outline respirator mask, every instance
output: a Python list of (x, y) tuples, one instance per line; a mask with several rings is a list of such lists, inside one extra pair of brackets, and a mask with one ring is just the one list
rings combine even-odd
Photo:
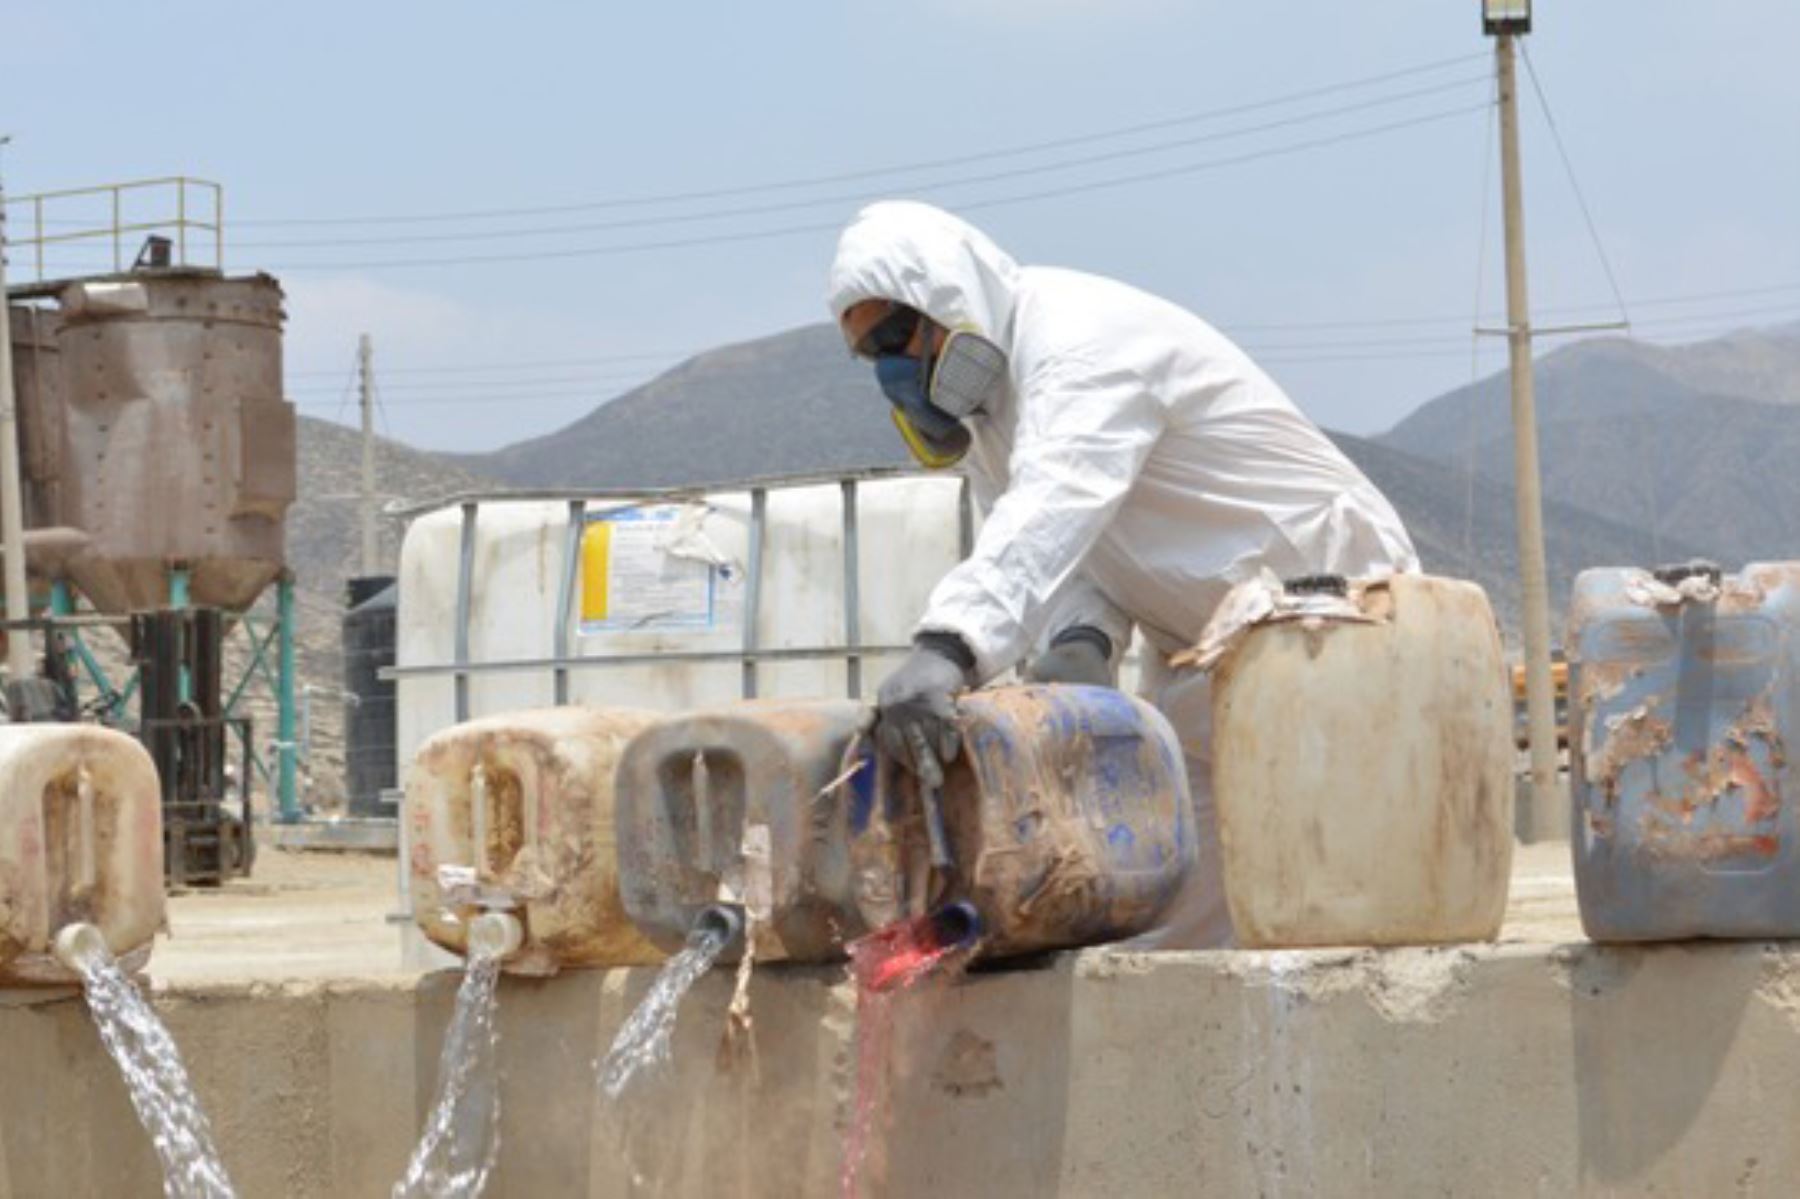
[(937, 354), (931, 353), (929, 328), (924, 335), (924, 347), (916, 357), (905, 352), (925, 320), (916, 310), (896, 305), (892, 313), (872, 328), (857, 348), (858, 353), (874, 359), (877, 381), (892, 406), (892, 418), (915, 460), (928, 469), (945, 469), (964, 458), (973, 438), (962, 420), (987, 410), (1006, 386), (1007, 364), (1003, 350), (971, 331), (952, 331)]

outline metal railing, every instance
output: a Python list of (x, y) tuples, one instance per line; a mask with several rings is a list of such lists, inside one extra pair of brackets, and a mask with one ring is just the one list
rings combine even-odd
[[(224, 269), (223, 187), (214, 182), (182, 175), (6, 197), (6, 245), (16, 253), (28, 250), (37, 282), (48, 278), (46, 252), (49, 247), (100, 242), (111, 244), (111, 272), (122, 272), (135, 262), (135, 249), (128, 258), (128, 241), (132, 235), (168, 235), (171, 245), (171, 265)], [(79, 276), (105, 272), (91, 269), (70, 272)], [(148, 198), (147, 213), (131, 211)], [(98, 203), (102, 212), (90, 211)]]

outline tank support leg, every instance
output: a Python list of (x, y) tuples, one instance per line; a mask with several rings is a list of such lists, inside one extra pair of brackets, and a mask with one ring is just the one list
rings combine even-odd
[[(188, 570), (184, 567), (172, 567), (169, 572), (169, 607), (178, 610), (188, 608), (190, 595)], [(181, 703), (186, 704), (193, 700), (192, 683), (188, 666), (184, 663), (180, 668), (178, 684), (178, 697)]]
[[(109, 721), (121, 718), (127, 696), (114, 686), (103, 667), (86, 644), (78, 629), (70, 629), (65, 634), (69, 648), (80, 663), (101, 698), (103, 717)], [(51, 593), (51, 612), (53, 616), (73, 616), (76, 611), (75, 599), (68, 583), (60, 579), (53, 582)]]
[(278, 728), (277, 735), (279, 820), (284, 823), (295, 823), (301, 818), (297, 795), (296, 688), (294, 584), (291, 575), (284, 572), (277, 584), (278, 614)]

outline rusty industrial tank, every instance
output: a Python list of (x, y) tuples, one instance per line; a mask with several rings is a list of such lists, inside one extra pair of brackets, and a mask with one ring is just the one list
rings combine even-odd
[(9, 320), (16, 402), (19, 423), (21, 478), (24, 494), (24, 521), (26, 528), (39, 528), (54, 524), (59, 505), (60, 447), (62, 428), (62, 385), (61, 360), (56, 338), (61, 319), (53, 309), (16, 303), (10, 307)]
[(170, 567), (187, 568), (189, 602), (232, 609), (247, 607), (284, 567), (284, 516), (295, 495), (295, 416), (282, 394), (282, 291), (266, 274), (230, 279), (210, 270), (150, 270), (71, 284), (61, 293), (55, 341), (62, 398), (57, 460), (46, 467), (56, 487), (42, 490), (54, 508), (39, 523), (72, 527), (88, 534), (88, 548), (67, 567), (73, 582), (99, 610), (119, 613), (168, 603)]

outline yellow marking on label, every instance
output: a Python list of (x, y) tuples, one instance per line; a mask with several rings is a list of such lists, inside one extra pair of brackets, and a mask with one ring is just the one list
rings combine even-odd
[(609, 583), (612, 527), (608, 521), (589, 522), (582, 535), (581, 550), (582, 589), (580, 619), (584, 624), (602, 622), (607, 619), (609, 610)]

